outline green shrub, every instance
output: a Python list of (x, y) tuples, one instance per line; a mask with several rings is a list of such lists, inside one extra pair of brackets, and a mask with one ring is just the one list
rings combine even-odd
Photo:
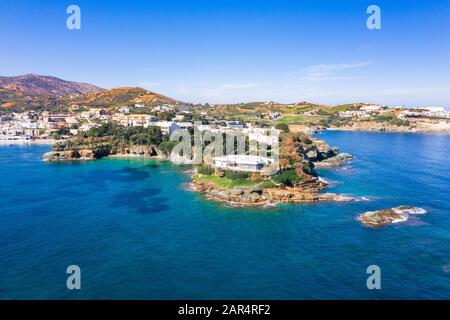
[(71, 133), (70, 134), (70, 129), (66, 127), (63, 127), (59, 129), (56, 132), (56, 134), (60, 136), (63, 135), (70, 135)]
[(276, 124), (275, 128), (282, 131), (286, 133), (289, 133), (289, 128), (288, 124), (284, 123), (279, 123), (277, 124)]
[(294, 186), (304, 179), (303, 178), (297, 175), (296, 171), (293, 169), (288, 169), (272, 177), (272, 179), (275, 183), (282, 184), (286, 186)]
[(249, 174), (245, 172), (239, 172), (229, 171), (225, 171), (225, 172), (224, 176), (229, 179), (232, 180), (244, 179), (248, 179), (249, 178)]
[(215, 170), (213, 168), (204, 166), (200, 166), (199, 168), (198, 166), (197, 172), (200, 174), (207, 175), (211, 175), (213, 174)]
[(164, 155), (169, 156), (173, 149), (178, 143), (179, 142), (173, 141), (164, 141), (159, 144), (158, 148)]
[(263, 189), (267, 189), (276, 187), (276, 184), (274, 182), (270, 181), (266, 181), (257, 186)]

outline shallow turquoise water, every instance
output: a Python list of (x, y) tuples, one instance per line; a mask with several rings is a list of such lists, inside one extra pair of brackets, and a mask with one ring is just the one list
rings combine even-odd
[[(449, 157), (450, 135), (430, 135), (325, 132), (317, 136), (357, 157), (347, 167), (320, 171), (321, 175), (336, 184), (329, 191), (367, 197), (371, 200), (346, 204), (293, 205), (271, 210), (230, 208), (203, 201), (200, 196), (185, 190), (184, 185), (189, 179), (182, 169), (162, 161), (107, 159), (92, 162), (62, 163), (45, 163), (40, 159), (49, 146), (0, 146), (0, 299), (83, 299), (98, 298), (179, 299), (262, 299), (425, 298), (450, 298), (450, 171)], [(359, 213), (403, 204), (423, 207), (429, 212), (403, 223), (379, 229), (364, 228), (356, 219)], [(66, 287), (66, 267), (72, 264), (80, 265), (82, 274), (82, 290), (69, 291)], [(366, 267), (379, 264), (382, 274), (382, 290), (371, 291), (366, 288)]]

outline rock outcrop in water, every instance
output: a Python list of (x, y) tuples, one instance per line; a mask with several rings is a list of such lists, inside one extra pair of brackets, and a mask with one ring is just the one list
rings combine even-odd
[(394, 208), (386, 209), (375, 211), (370, 211), (360, 215), (359, 220), (365, 225), (374, 227), (378, 227), (391, 224), (396, 223), (407, 221), (410, 215), (423, 214), (427, 212), (421, 208), (410, 206), (400, 206)]

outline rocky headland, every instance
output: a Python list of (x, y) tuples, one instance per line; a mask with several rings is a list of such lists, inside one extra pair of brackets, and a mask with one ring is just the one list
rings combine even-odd
[[(231, 187), (222, 185), (218, 179), (226, 179), (226, 174), (217, 169), (204, 173), (208, 170), (198, 170), (197, 174), (193, 174), (193, 180), (190, 186), (191, 190), (204, 194), (206, 199), (221, 202), (235, 206), (268, 206), (280, 203), (314, 203), (327, 201), (342, 202), (348, 202), (356, 200), (352, 197), (331, 193), (321, 193), (329, 184), (318, 177), (315, 168), (328, 168), (341, 165), (353, 157), (349, 154), (341, 153), (337, 147), (331, 147), (323, 141), (314, 139), (304, 134), (283, 135), (280, 150), (280, 172), (274, 176), (263, 176), (253, 175), (245, 179), (240, 179), (247, 183), (240, 182), (245, 185), (234, 186), (230, 180)], [(280, 176), (285, 176), (286, 172), (290, 174), (287, 178), (279, 179)]]

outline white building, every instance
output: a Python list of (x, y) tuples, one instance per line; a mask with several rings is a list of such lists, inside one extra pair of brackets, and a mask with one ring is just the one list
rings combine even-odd
[(181, 129), (181, 127), (177, 125), (177, 123), (170, 121), (159, 121), (157, 122), (152, 122), (150, 125), (159, 127), (160, 128), (162, 133), (164, 134), (171, 135), (175, 130), (180, 129)]
[(339, 112), (339, 116), (344, 118), (359, 117), (366, 117), (370, 116), (369, 112), (365, 111), (361, 111), (357, 110), (359, 111), (349, 111)]
[(118, 110), (118, 112), (125, 114), (129, 114), (131, 112), (131, 108), (127, 106), (123, 106), (125, 107), (120, 107)]
[(445, 112), (445, 108), (441, 107), (427, 107), (423, 109), (429, 111), (427, 112), (431, 112), (440, 113)]
[(186, 130), (193, 127), (193, 124), (190, 122), (175, 122), (176, 126), (177, 125), (179, 129)]
[(368, 112), (381, 110), (384, 107), (380, 105), (370, 105), (368, 106), (364, 106), (359, 109), (362, 111), (368, 111)]
[(174, 109), (174, 107), (169, 105), (159, 105), (161, 106), (157, 106), (152, 109), (152, 112), (162, 112), (173, 111)]
[(226, 126), (227, 128), (236, 129), (243, 129), (244, 127), (245, 126), (238, 121), (226, 121)]
[(450, 112), (448, 112), (442, 107), (427, 107), (425, 108), (417, 108), (405, 110), (401, 112), (399, 116), (400, 118), (411, 117), (421, 117), (440, 118), (444, 118), (449, 119), (450, 117)]
[(450, 112), (448, 112), (442, 107), (430, 107), (428, 108), (424, 108), (428, 111), (424, 113), (426, 116), (436, 118), (450, 118)]
[[(248, 172), (252, 172), (267, 173), (274, 161), (273, 159), (252, 155), (227, 155), (225, 156), (217, 157), (213, 158), (213, 166), (217, 168), (235, 171)], [(270, 174), (277, 173), (274, 172)]]

